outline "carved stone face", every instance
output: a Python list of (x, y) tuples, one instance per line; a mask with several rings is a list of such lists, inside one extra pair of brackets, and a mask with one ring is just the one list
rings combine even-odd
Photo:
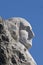
[(19, 30), (20, 34), (20, 42), (25, 45), (26, 48), (30, 48), (32, 45), (32, 40), (34, 36), (34, 33), (33, 33), (31, 25), (28, 23), (30, 22), (28, 22), (24, 19), (21, 18), (20, 27), (20, 32)]
[(32, 40), (34, 36), (34, 34), (32, 30), (32, 28), (29, 22), (28, 23), (25, 19), (17, 17), (15, 18), (13, 18), (9, 19), (9, 25), (8, 23), (9, 29), (13, 38), (15, 39), (19, 38), (19, 40), (26, 48), (30, 48), (32, 45)]

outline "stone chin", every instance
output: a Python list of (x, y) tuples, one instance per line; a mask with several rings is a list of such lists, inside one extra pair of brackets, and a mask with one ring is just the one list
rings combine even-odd
[(28, 49), (30, 49), (32, 46), (32, 39), (30, 40), (23, 39), (25, 40), (21, 39), (20, 42)]
[(28, 49), (32, 47), (32, 40), (27, 40), (26, 44), (24, 44), (26, 47)]

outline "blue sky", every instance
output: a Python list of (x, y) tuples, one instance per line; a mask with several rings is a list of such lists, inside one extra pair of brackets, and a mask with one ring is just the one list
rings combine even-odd
[(0, 16), (1, 16), (6, 19), (12, 17), (21, 17), (25, 18), (29, 21), (33, 28), (33, 30), (35, 34), (35, 36), (33, 40), (33, 45), (31, 49), (30, 48), (30, 52), (37, 63), (37, 65), (43, 65), (43, 0), (0, 0)]

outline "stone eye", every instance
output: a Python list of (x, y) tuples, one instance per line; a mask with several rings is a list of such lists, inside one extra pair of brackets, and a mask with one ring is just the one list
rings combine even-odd
[(29, 32), (30, 28), (29, 26), (26, 26), (26, 31)]
[(20, 30), (24, 29), (24, 25), (20, 22)]

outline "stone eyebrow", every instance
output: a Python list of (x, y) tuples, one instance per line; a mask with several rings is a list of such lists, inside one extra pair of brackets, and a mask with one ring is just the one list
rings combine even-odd
[(30, 28), (29, 26), (24, 26), (22, 22), (20, 22), (20, 30), (23, 29), (27, 31), (31, 29)]

